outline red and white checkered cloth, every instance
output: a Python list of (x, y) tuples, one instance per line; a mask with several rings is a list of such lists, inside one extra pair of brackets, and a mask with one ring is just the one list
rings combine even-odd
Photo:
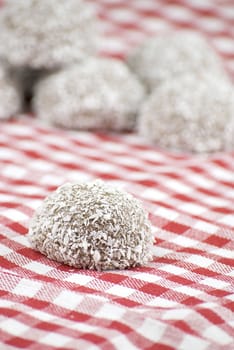
[[(16, 349), (43, 350), (61, 349), (92, 350), (234, 350), (234, 153), (219, 153), (208, 156), (175, 154), (157, 148), (148, 144), (137, 135), (124, 135), (65, 131), (40, 125), (36, 119), (26, 117), (15, 121), (1, 122), (0, 131), (0, 350)], [(95, 272), (72, 269), (52, 261), (31, 249), (26, 236), (30, 217), (47, 194), (65, 182), (94, 179), (98, 177), (122, 187), (142, 200), (150, 215), (157, 241), (154, 250), (154, 260), (144, 267), (123, 271)], [(222, 0), (130, 0), (91, 0), (102, 20), (102, 30), (105, 36), (99, 49), (102, 53), (123, 58), (128, 51), (145, 37), (169, 27), (188, 28), (203, 32), (222, 55), (227, 68), (234, 76), (234, 2)]]

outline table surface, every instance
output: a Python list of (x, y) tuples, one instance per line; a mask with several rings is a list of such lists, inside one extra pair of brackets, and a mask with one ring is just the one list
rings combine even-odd
[[(234, 154), (230, 152), (207, 155), (189, 155), (170, 152), (149, 144), (137, 135), (67, 131), (46, 126), (29, 115), (0, 123), (0, 348), (4, 350), (23, 348), (33, 350), (65, 349), (110, 350), (119, 349), (140, 350), (234, 350)], [(28, 224), (33, 212), (47, 195), (63, 183), (95, 179), (100, 178), (125, 189), (141, 200), (149, 213), (156, 239), (153, 261), (143, 267), (122, 271), (101, 272), (77, 270), (52, 261), (31, 249), (27, 239)], [(100, 42), (100, 53), (107, 55), (122, 58), (146, 37), (167, 29), (187, 28), (203, 33), (222, 56), (225, 65), (231, 76), (234, 76), (234, 1), (182, 0), (171, 1), (157, 0), (91, 0), (101, 19), (103, 38)]]

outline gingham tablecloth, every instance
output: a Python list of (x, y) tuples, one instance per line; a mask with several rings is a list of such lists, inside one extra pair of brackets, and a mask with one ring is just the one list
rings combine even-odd
[[(148, 144), (140, 136), (65, 131), (41, 125), (38, 119), (26, 116), (12, 121), (1, 122), (0, 127), (0, 344), (0, 350), (21, 349), (39, 350), (66, 349), (89, 350), (155, 350), (234, 350), (234, 340), (234, 153), (220, 153), (206, 156), (175, 154)], [(26, 236), (30, 217), (46, 195), (65, 182), (94, 179), (101, 178), (125, 189), (141, 200), (149, 212), (157, 242), (154, 248), (154, 260), (144, 267), (123, 271), (95, 272), (75, 270), (52, 261), (31, 249)], [(101, 20), (101, 27), (104, 37), (100, 44), (101, 53), (122, 58), (134, 46), (147, 36), (168, 28), (189, 28), (203, 33), (220, 53), (229, 72), (234, 75), (234, 0), (179, 0), (175, 1), (153, 0), (92, 0)]]

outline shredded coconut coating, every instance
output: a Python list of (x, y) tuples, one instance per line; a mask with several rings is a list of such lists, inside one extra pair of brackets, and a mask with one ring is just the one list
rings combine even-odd
[(80, 64), (68, 68), (41, 81), (35, 89), (35, 95), (33, 103), (34, 109), (38, 117), (58, 126), (74, 129), (86, 129), (93, 130), (97, 129), (116, 130), (116, 131), (132, 129), (136, 123), (136, 116), (144, 97), (144, 89), (142, 85), (124, 63), (117, 60), (104, 58), (91, 58)]
[(93, 54), (96, 50), (97, 29), (96, 20), (93, 12), (90, 7), (84, 2), (80, 0), (48, 0), (5, 0), (5, 5), (0, 12), (0, 56), (4, 57), (11, 64), (17, 66), (28, 66), (32, 68), (54, 68), (73, 63), (82, 60), (88, 55)]
[(12, 78), (7, 66), (4, 63), (0, 62), (0, 120), (7, 119), (8, 119), (13, 116), (21, 110), (22, 106), (22, 97), (16, 80)]
[(60, 187), (48, 197), (45, 200), (42, 205), (35, 213), (30, 226), (29, 233), (29, 239), (33, 248), (34, 248), (49, 258), (68, 265), (81, 269), (94, 269), (98, 270), (123, 269), (146, 264), (152, 257), (153, 237), (150, 223), (144, 210), (138, 200), (128, 193), (110, 186), (100, 181), (77, 184), (66, 184)]
[(130, 54), (127, 61), (130, 68), (138, 75), (149, 91), (151, 91), (165, 81), (179, 78), (183, 74), (194, 74), (199, 76), (204, 72), (210, 72), (213, 74), (222, 76), (226, 75), (221, 60), (214, 50), (209, 45), (203, 37), (198, 34), (187, 31), (179, 31), (174, 33), (166, 33), (160, 36), (150, 38), (145, 41)]
[(175, 150), (194, 152), (207, 152), (221, 151), (227, 148), (226, 131), (230, 129), (231, 125), (231, 119), (234, 114), (234, 100), (233, 87), (229, 81), (225, 79), (223, 80), (217, 77), (207, 74), (201, 79), (195, 75), (185, 75), (176, 80), (167, 81), (154, 90), (143, 106), (140, 114), (138, 127), (140, 134), (156, 143), (157, 145)]

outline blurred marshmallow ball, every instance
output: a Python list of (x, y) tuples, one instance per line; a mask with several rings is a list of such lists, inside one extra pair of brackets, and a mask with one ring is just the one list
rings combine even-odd
[(5, 0), (4, 5), (0, 12), (0, 55), (9, 62), (12, 66), (24, 66), (37, 69), (42, 68), (50, 69), (57, 68), (82, 60), (88, 55), (93, 54), (96, 50), (96, 45), (97, 31), (96, 20), (93, 12), (87, 4), (88, 3), (80, 0), (48, 0)]
[(157, 87), (145, 102), (142, 108), (139, 119), (138, 128), (140, 134), (162, 147), (174, 150), (193, 152), (208, 152), (221, 151), (229, 147), (232, 138), (230, 135), (228, 143), (226, 139), (227, 132), (231, 127), (232, 119), (234, 115), (234, 100), (233, 87), (228, 80), (205, 73), (201, 79), (198, 75), (187, 74), (182, 76), (178, 79), (169, 80)]
[[(230, 121), (226, 126), (225, 131), (225, 149), (228, 151), (234, 151), (234, 112), (232, 113), (232, 117)], [(234, 111), (234, 106), (233, 105), (233, 109)], [(234, 105), (234, 100), (233, 103)]]
[(116, 130), (130, 130), (135, 126), (137, 113), (144, 97), (144, 89), (142, 85), (135, 76), (124, 63), (117, 60), (104, 58), (90, 58), (84, 62), (75, 66), (70, 67), (48, 77), (39, 82), (35, 89), (35, 94), (33, 103), (34, 109), (39, 118), (46, 120), (55, 125), (73, 129), (84, 129), (93, 130), (97, 129)]
[(16, 80), (12, 77), (9, 71), (9, 68), (2, 62), (0, 62), (0, 120), (7, 119), (8, 119), (13, 116), (21, 110), (22, 106), (22, 96), (21, 96), (19, 87)]
[(51, 259), (77, 268), (101, 270), (120, 269), (143, 265), (152, 259), (153, 236), (151, 226), (146, 213), (139, 201), (125, 191), (117, 189), (100, 181), (71, 184), (66, 184), (60, 187), (45, 199), (41, 206), (35, 213), (30, 225), (29, 234), (29, 239), (33, 248), (34, 248)]
[(148, 91), (151, 91), (165, 81), (179, 78), (183, 74), (193, 74), (200, 76), (205, 72), (221, 76), (221, 77), (226, 75), (221, 60), (214, 50), (206, 41), (203, 37), (198, 34), (187, 31), (179, 31), (174, 33), (168, 33), (155, 37), (149, 38), (133, 51), (129, 56), (127, 62), (132, 71), (136, 73), (145, 85)]

